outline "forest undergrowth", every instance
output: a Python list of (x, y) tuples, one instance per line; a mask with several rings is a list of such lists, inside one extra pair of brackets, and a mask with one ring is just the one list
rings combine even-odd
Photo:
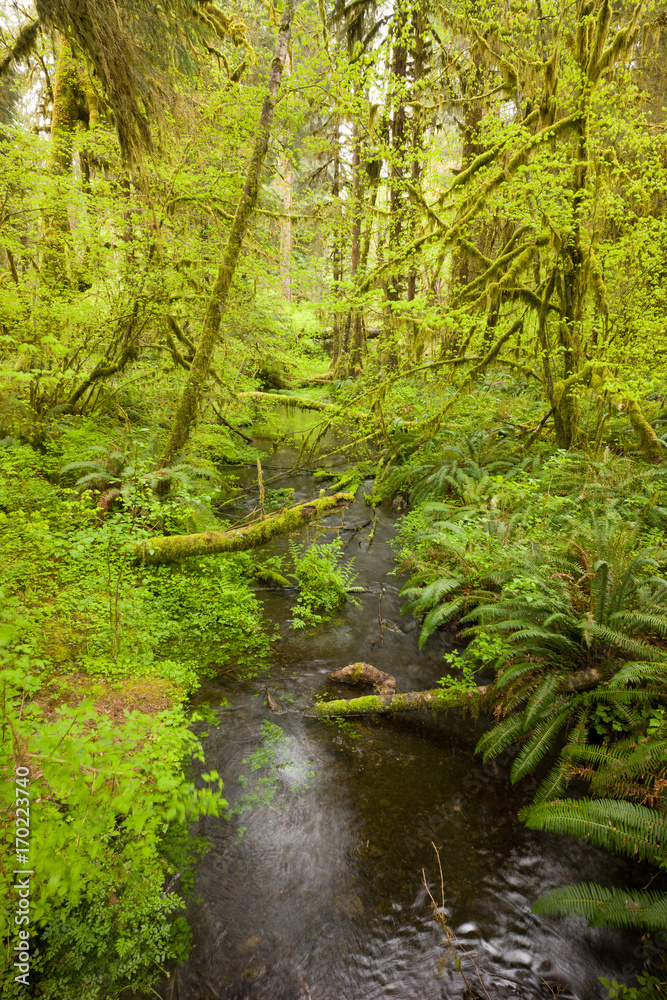
[[(35, 814), (31, 859), (36, 871), (39, 996), (114, 997), (124, 989), (147, 990), (167, 966), (188, 954), (188, 930), (179, 910), (197, 852), (207, 848), (186, 833), (196, 816), (225, 812), (224, 793), (214, 772), (196, 787), (188, 776), (190, 759), (203, 756), (202, 743), (191, 734), (187, 699), (206, 674), (257, 672), (267, 661), (272, 624), (263, 621), (253, 585), (301, 586), (293, 617), (298, 627), (315, 627), (353, 594), (353, 569), (339, 570), (336, 546), (291, 547), (291, 569), (249, 551), (152, 567), (136, 562), (133, 546), (153, 535), (226, 528), (225, 508), (238, 492), (233, 463), (256, 461), (257, 451), (214, 422), (201, 425), (180, 465), (155, 471), (156, 440), (145, 429), (147, 398), (130, 392), (120, 406), (91, 418), (53, 415), (31, 440), (19, 420), (7, 421), (1, 454), (0, 518), (12, 531), (3, 531), (3, 718), (12, 738), (4, 741), (5, 766), (29, 766)], [(572, 885), (536, 901), (537, 913), (577, 913), (593, 925), (635, 928), (652, 940), (666, 929), (665, 854), (667, 599), (666, 563), (667, 472), (637, 456), (627, 420), (619, 410), (600, 451), (558, 449), (545, 428), (535, 437), (541, 401), (517, 382), (496, 376), (487, 378), (427, 444), (410, 439), (410, 420), (440, 406), (442, 387), (426, 378), (398, 381), (382, 405), (396, 416), (379, 445), (349, 438), (344, 470), (320, 469), (313, 483), (339, 486), (373, 478), (368, 504), (390, 503), (398, 515), (397, 572), (406, 572), (405, 607), (422, 621), (420, 645), (442, 627), (456, 631), (461, 641), (447, 659), (442, 694), (453, 705), (483, 684), (485, 693), (475, 707), (496, 719), (478, 747), (486, 757), (510, 753), (513, 782), (529, 778), (539, 789), (522, 816), (528, 826), (581, 836), (654, 867), (655, 879), (647, 890)], [(327, 388), (341, 424), (375, 384), (337, 382)], [(264, 501), (268, 515), (292, 499), (265, 471)], [(254, 428), (279, 444), (290, 437), (269, 409)], [(654, 960), (639, 996), (661, 996), (660, 964)], [(316, 417), (306, 438), (313, 447), (332, 417)], [(247, 408), (234, 418), (249, 429), (253, 414)], [(326, 390), (317, 388), (302, 397), (322, 401)], [(179, 891), (164, 889), (180, 871)]]

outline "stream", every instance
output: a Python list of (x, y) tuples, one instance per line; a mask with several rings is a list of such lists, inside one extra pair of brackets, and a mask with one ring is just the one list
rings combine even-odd
[[(318, 696), (353, 697), (360, 692), (333, 684), (326, 675), (347, 663), (362, 660), (396, 676), (399, 691), (433, 687), (444, 671), (442, 656), (455, 645), (453, 633), (436, 633), (419, 653), (417, 622), (402, 612), (390, 541), (396, 532), (397, 513), (388, 505), (380, 509), (374, 539), (369, 548), (369, 525), (356, 532), (349, 530), (372, 516), (360, 490), (350, 509), (304, 531), (304, 537), (343, 538), (365, 593), (316, 631), (289, 629), (295, 592), (261, 591), (266, 617), (280, 629), (270, 672), (245, 681), (226, 675), (204, 682), (195, 700), (215, 707), (228, 700), (218, 723), (196, 726), (207, 733), (205, 770), (218, 770), (231, 808), (250, 805), (227, 819), (202, 818), (197, 832), (211, 841), (211, 850), (198, 862), (195, 896), (188, 912), (194, 943), (190, 958), (162, 988), (164, 1000), (242, 1000), (348, 1000), (535, 997), (587, 1000), (607, 995), (597, 976), (630, 980), (642, 966), (638, 935), (589, 929), (580, 921), (531, 915), (531, 903), (547, 888), (574, 881), (622, 882), (628, 878), (625, 862), (578, 840), (527, 831), (516, 817), (532, 786), (511, 787), (507, 757), (486, 765), (472, 752), (485, 724), (456, 712), (354, 720), (341, 725), (307, 715)], [(440, 904), (440, 874), (433, 844), (440, 849), (446, 922), (456, 938), (452, 952), (435, 917), (421, 874)], [(296, 501), (318, 493), (311, 474), (299, 474), (276, 480), (275, 488), (293, 487)], [(297, 451), (287, 446), (266, 460), (268, 465), (290, 468)], [(286, 538), (267, 545), (267, 555), (287, 552)], [(273, 713), (267, 708), (266, 686), (282, 707)], [(247, 511), (256, 503), (256, 494), (246, 499)], [(257, 478), (249, 468), (246, 482)]]

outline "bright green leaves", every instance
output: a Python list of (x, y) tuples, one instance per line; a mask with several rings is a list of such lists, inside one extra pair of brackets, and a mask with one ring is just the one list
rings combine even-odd
[(353, 566), (353, 560), (342, 563), (343, 550), (341, 541), (335, 541), (328, 544), (316, 543), (309, 546), (299, 546), (290, 541), (290, 552), (294, 565), (294, 574), (300, 587), (300, 591), (292, 619), (292, 628), (302, 628), (325, 622), (348, 601), (355, 601), (349, 596), (355, 589), (352, 585), (356, 577)]
[[(219, 815), (226, 805), (216, 773), (206, 775), (204, 787), (196, 787), (182, 772), (191, 755), (201, 755), (201, 745), (190, 732), (182, 708), (151, 715), (127, 713), (121, 725), (96, 711), (89, 699), (72, 708), (64, 706), (50, 720), (30, 711), (19, 718), (20, 700), (11, 687), (7, 692), (6, 719), (21, 747), (21, 760), (29, 763), (31, 902), (31, 923), (45, 934), (44, 961), (56, 960), (63, 949), (78, 948), (73, 966), (89, 975), (98, 967), (93, 955), (106, 953), (106, 968), (96, 970), (109, 989), (144, 986), (154, 976), (155, 964), (184, 955), (173, 942), (169, 916), (183, 905), (179, 897), (163, 891), (165, 878), (174, 872), (161, 847), (170, 828), (184, 831), (188, 823), (202, 815)], [(3, 808), (12, 808), (14, 755), (11, 741), (2, 743)], [(4, 881), (0, 886), (4, 919), (13, 912), (13, 893)], [(59, 972), (54, 979), (65, 990)], [(111, 899), (113, 919), (107, 916)]]
[[(238, 782), (243, 790), (238, 800), (225, 812), (225, 816), (242, 815), (252, 810), (272, 804), (281, 790), (287, 788), (292, 794), (311, 788), (316, 775), (314, 761), (305, 758), (295, 738), (288, 735), (279, 725), (263, 719), (260, 730), (260, 746), (242, 761), (250, 769), (250, 776), (243, 774), (239, 775)], [(239, 828), (239, 841), (243, 836), (246, 828)]]

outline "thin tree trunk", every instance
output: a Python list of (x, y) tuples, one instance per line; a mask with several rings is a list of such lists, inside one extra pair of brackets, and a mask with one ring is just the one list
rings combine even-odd
[(248, 224), (257, 203), (262, 166), (268, 149), (272, 121), (284, 67), (287, 59), (296, 0), (288, 0), (280, 27), (265, 98), (253, 150), (247, 170), (244, 188), (239, 200), (224, 254), (209, 298), (199, 343), (180, 398), (169, 441), (162, 457), (162, 465), (169, 464), (177, 453), (181, 451), (187, 442), (196, 419), (200, 401), (203, 396), (213, 354), (219, 336), (222, 314), (225, 307)]
[[(355, 118), (353, 124), (352, 185), (351, 210), (352, 215), (350, 275), (353, 286), (356, 282), (360, 266), (363, 199), (363, 173), (361, 161), (361, 131), (359, 121), (359, 86), (355, 90)], [(349, 373), (357, 376), (362, 371), (364, 346), (364, 328), (361, 310), (353, 304), (348, 320), (350, 327), (350, 356)]]
[[(422, 171), (423, 149), (423, 112), (420, 107), (422, 81), (425, 74), (427, 52), (424, 36), (426, 28), (426, 21), (420, 6), (414, 6), (412, 13), (412, 22), (413, 98), (414, 103), (411, 127), (411, 184), (413, 189), (418, 189)], [(410, 344), (411, 353), (416, 362), (420, 361), (425, 346), (419, 335), (417, 324), (413, 318), (410, 322), (411, 333)], [(417, 293), (417, 269), (414, 262), (410, 262), (408, 274), (406, 298), (408, 302), (414, 301)], [(417, 208), (413, 202), (408, 220), (409, 240), (413, 239), (417, 221)]]
[[(340, 123), (336, 124), (334, 147), (334, 158), (333, 165), (334, 171), (332, 189), (332, 199), (337, 212), (336, 222), (339, 224), (334, 224), (332, 254), (332, 294), (337, 301), (340, 296), (340, 289), (343, 278), (343, 253), (341, 217), (340, 190)], [(343, 334), (343, 320), (340, 312), (334, 308), (333, 319), (333, 338), (332, 369), (336, 374), (341, 363)]]
[[(292, 214), (294, 171), (288, 152), (284, 151), (280, 156), (278, 168), (279, 181), (278, 185), (283, 207), (283, 214), (279, 221), (280, 233), (280, 270), (282, 295), (286, 301), (292, 302), (292, 240), (293, 236), (291, 212)], [(284, 72), (289, 74), (289, 66), (285, 66)]]
[[(391, 75), (394, 92), (394, 106), (391, 129), (392, 144), (390, 178), (390, 205), (389, 240), (390, 253), (395, 252), (403, 237), (405, 206), (404, 178), (405, 154), (406, 112), (405, 104), (408, 49), (406, 35), (409, 15), (407, 5), (400, 1), (396, 10), (394, 25), (395, 38), (392, 59)], [(391, 320), (391, 336), (386, 362), (391, 369), (398, 366), (398, 346), (396, 332), (401, 323), (391, 304), (399, 302), (403, 289), (404, 276), (396, 270), (389, 279), (386, 296)]]

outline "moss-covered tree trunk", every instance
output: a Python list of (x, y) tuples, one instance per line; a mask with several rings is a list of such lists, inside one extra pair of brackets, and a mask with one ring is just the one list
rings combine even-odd
[[(409, 5), (403, 0), (399, 0), (396, 6), (392, 28), (394, 39), (391, 69), (391, 80), (393, 111), (391, 123), (390, 190), (389, 194), (390, 210), (388, 231), (389, 253), (393, 254), (405, 238), (405, 211), (406, 207), (404, 174), (406, 158), (406, 112), (409, 23)], [(405, 276), (397, 264), (389, 278), (386, 291), (387, 315), (390, 326), (383, 359), (389, 368), (397, 368), (399, 361), (399, 341), (398, 332), (403, 325), (397, 306), (404, 292)]]
[[(341, 188), (340, 165), (340, 122), (336, 122), (334, 137), (332, 199), (337, 225), (333, 225), (332, 240), (332, 295), (337, 300), (340, 296), (343, 277), (343, 264), (344, 260), (343, 245), (343, 232), (341, 222), (342, 211), (340, 195)], [(335, 374), (341, 361), (342, 352), (344, 319), (338, 310), (333, 313), (333, 324), (332, 368)]]
[(296, 0), (288, 0), (282, 18), (256, 137), (245, 180), (216, 280), (210, 293), (199, 343), (181, 394), (168, 443), (162, 457), (162, 464), (168, 464), (186, 443), (196, 419), (200, 401), (204, 392), (212, 358), (219, 334), (222, 314), (225, 307), (248, 224), (257, 203), (262, 166), (267, 152), (275, 107), (284, 68), (287, 59)]
[(74, 134), (80, 116), (79, 103), (79, 77), (77, 61), (67, 38), (59, 34), (59, 50), (53, 89), (53, 99), (51, 119), (51, 171), (58, 179), (52, 195), (52, 201), (44, 213), (44, 235), (42, 247), (42, 275), (50, 289), (58, 289), (71, 283), (71, 235), (67, 204), (67, 190), (72, 173), (72, 162)]

